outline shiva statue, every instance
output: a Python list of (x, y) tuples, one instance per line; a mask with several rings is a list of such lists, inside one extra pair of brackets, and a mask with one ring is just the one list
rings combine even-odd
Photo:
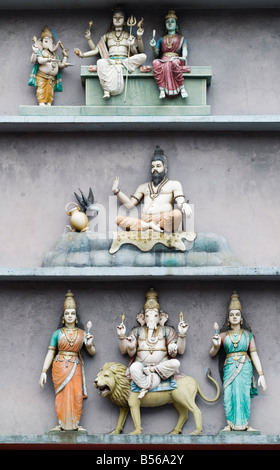
[(103, 98), (108, 99), (112, 96), (120, 95), (123, 91), (124, 87), (123, 69), (130, 73), (134, 71), (144, 63), (146, 59), (142, 37), (144, 31), (142, 27), (142, 21), (138, 22), (137, 39), (131, 33), (132, 25), (136, 24), (136, 20), (132, 17), (126, 22), (130, 27), (130, 32), (126, 31), (125, 26), (125, 15), (123, 9), (116, 8), (113, 13), (112, 24), (107, 32), (101, 38), (96, 46), (91, 37), (91, 31), (89, 27), (85, 33), (85, 38), (87, 39), (90, 50), (86, 52), (82, 52), (76, 47), (74, 51), (78, 57), (83, 58), (95, 56), (99, 54), (102, 58), (97, 61), (97, 73), (104, 92)]

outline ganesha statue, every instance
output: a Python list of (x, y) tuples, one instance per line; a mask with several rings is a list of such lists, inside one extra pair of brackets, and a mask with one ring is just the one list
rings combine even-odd
[(130, 409), (135, 429), (131, 434), (141, 434), (142, 430), (141, 425), (140, 407), (154, 407), (169, 403), (173, 403), (179, 414), (177, 423), (171, 434), (180, 434), (187, 419), (189, 410), (193, 413), (196, 428), (191, 434), (200, 434), (202, 430), (202, 420), (201, 413), (195, 402), (197, 392), (208, 402), (213, 402), (218, 399), (220, 392), (218, 384), (212, 378), (209, 371), (208, 376), (215, 384), (217, 391), (216, 396), (213, 400), (206, 397), (195, 379), (180, 373), (180, 362), (177, 358), (177, 354), (184, 354), (186, 345), (186, 336), (189, 325), (184, 320), (184, 316), (181, 311), (178, 332), (172, 327), (165, 325), (168, 319), (168, 314), (160, 309), (157, 292), (152, 288), (146, 294), (146, 300), (143, 311), (137, 315), (139, 326), (134, 327), (127, 337), (123, 315), (121, 323), (117, 327), (120, 350), (122, 354), (128, 354), (131, 360), (128, 368), (119, 363), (106, 363), (96, 377), (95, 385), (99, 390), (102, 397), (109, 396), (112, 402), (119, 406), (120, 412), (118, 423), (114, 433), (118, 434), (122, 431), (127, 415)]
[[(67, 49), (65, 49), (61, 41), (59, 41), (55, 44), (54, 34), (46, 25), (42, 31), (41, 35), (39, 39), (35, 36), (33, 38), (32, 52), (31, 59), (31, 63), (34, 64), (29, 78), (28, 85), (36, 87), (36, 95), (39, 106), (51, 106), (54, 99), (54, 92), (62, 92), (62, 87), (61, 70), (72, 65), (67, 62), (68, 56), (69, 54)], [(62, 52), (62, 59), (57, 52), (61, 46)]]

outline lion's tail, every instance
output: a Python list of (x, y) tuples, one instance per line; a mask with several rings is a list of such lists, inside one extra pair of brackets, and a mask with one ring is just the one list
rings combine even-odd
[(219, 385), (211, 376), (211, 371), (212, 370), (208, 369), (206, 374), (209, 380), (213, 382), (216, 387), (217, 393), (216, 391), (216, 396), (212, 399), (207, 398), (202, 391), (198, 383), (197, 384), (198, 388), (198, 392), (201, 397), (207, 402), (212, 403), (218, 400), (218, 399), (220, 395), (220, 389)]

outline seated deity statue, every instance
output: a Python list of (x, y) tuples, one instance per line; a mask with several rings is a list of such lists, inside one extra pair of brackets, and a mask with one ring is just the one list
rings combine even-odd
[(104, 92), (103, 98), (108, 99), (112, 96), (120, 95), (124, 89), (123, 66), (130, 74), (144, 63), (146, 59), (142, 37), (144, 31), (141, 26), (141, 20), (138, 24), (137, 39), (129, 32), (125, 30), (125, 13), (120, 9), (116, 9), (113, 14), (113, 20), (108, 32), (102, 36), (97, 45), (95, 45), (91, 37), (91, 32), (90, 28), (86, 30), (85, 37), (87, 39), (90, 50), (86, 52), (81, 52), (79, 48), (75, 48), (75, 53), (82, 58), (91, 57), (100, 54), (101, 58), (97, 62), (97, 73)]
[(180, 315), (180, 321), (178, 327), (178, 334), (172, 326), (164, 326), (168, 318), (168, 314), (160, 310), (160, 305), (157, 299), (158, 294), (152, 287), (146, 294), (146, 301), (144, 306), (144, 310), (137, 315), (137, 320), (140, 324), (140, 327), (134, 327), (127, 337), (126, 334), (126, 328), (123, 321), (117, 326), (117, 330), (119, 341), (119, 347), (122, 354), (128, 354), (131, 359), (127, 373), (127, 377), (131, 379), (140, 390), (138, 398), (143, 398), (148, 391), (153, 390), (158, 390), (161, 383), (179, 373), (180, 361), (176, 358), (177, 354), (182, 354), (185, 352), (186, 340), (186, 335), (188, 328), (188, 324), (184, 321), (182, 312)]
[[(37, 88), (36, 95), (39, 106), (51, 106), (54, 99), (54, 92), (62, 90), (61, 70), (73, 64), (67, 63), (68, 52), (59, 40), (55, 45), (53, 34), (49, 28), (46, 25), (43, 29), (39, 40), (34, 36), (33, 40), (31, 61), (34, 65), (28, 82), (28, 86), (33, 86)], [(57, 53), (58, 47), (62, 47), (62, 60)]]
[[(142, 214), (140, 219), (134, 217), (118, 215), (116, 219), (117, 225), (122, 229), (128, 231), (143, 231), (150, 230), (160, 232), (172, 233), (177, 231), (182, 220), (182, 215), (184, 212), (188, 218), (193, 214), (190, 205), (186, 202), (181, 183), (175, 180), (169, 180), (167, 177), (167, 160), (163, 150), (157, 145), (151, 160), (151, 181), (140, 184), (137, 188), (133, 195), (130, 198), (119, 189), (119, 178), (115, 177), (112, 188), (113, 193), (117, 196), (122, 205), (130, 211), (144, 199)], [(174, 208), (175, 201), (179, 209)]]
[(156, 58), (153, 62), (153, 67), (154, 77), (160, 91), (159, 98), (173, 97), (180, 94), (182, 98), (187, 98), (188, 94), (185, 88), (184, 83), (183, 71), (187, 64), (187, 56), (188, 54), (187, 41), (185, 37), (178, 34), (178, 19), (173, 9), (168, 11), (167, 15), (165, 17), (165, 24), (166, 34), (156, 42), (154, 35), (150, 42), (154, 55)]

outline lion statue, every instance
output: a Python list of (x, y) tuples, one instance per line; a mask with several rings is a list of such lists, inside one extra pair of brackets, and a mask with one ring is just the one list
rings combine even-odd
[(122, 364), (114, 362), (108, 362), (103, 365), (94, 382), (95, 387), (98, 389), (101, 397), (109, 397), (112, 402), (119, 407), (119, 416), (116, 428), (111, 434), (121, 434), (129, 411), (130, 410), (135, 429), (131, 434), (141, 434), (142, 430), (141, 425), (140, 407), (154, 407), (166, 404), (173, 404), (179, 415), (178, 420), (174, 429), (170, 434), (178, 434), (182, 432), (182, 428), (188, 417), (188, 410), (193, 414), (195, 423), (195, 430), (190, 434), (195, 435), (201, 434), (202, 430), (202, 419), (201, 412), (195, 403), (197, 392), (206, 401), (210, 403), (217, 401), (220, 395), (220, 388), (217, 382), (212, 378), (210, 368), (207, 372), (207, 377), (216, 385), (216, 396), (212, 399), (208, 399), (203, 393), (197, 381), (190, 376), (184, 376), (177, 379), (177, 388), (172, 390), (164, 391), (151, 391), (142, 398), (138, 399), (138, 392), (131, 392), (131, 382), (126, 376), (127, 367)]

